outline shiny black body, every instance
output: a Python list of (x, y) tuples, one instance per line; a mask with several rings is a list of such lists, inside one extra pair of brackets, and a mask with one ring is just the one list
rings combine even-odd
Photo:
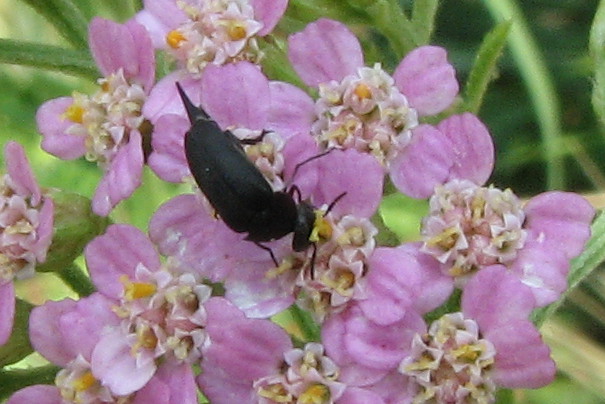
[(257, 243), (279, 239), (290, 233), (294, 233), (292, 245), (295, 251), (305, 251), (312, 243), (309, 239), (315, 219), (314, 207), (306, 201), (295, 201), (294, 194), (297, 190), (293, 185), (287, 192), (274, 192), (266, 179), (244, 152), (241, 141), (229, 131), (223, 131), (218, 125), (202, 108), (194, 106), (177, 82), (178, 90), (187, 111), (192, 126), (185, 136), (185, 152), (189, 167), (196, 182), (215, 210), (228, 227), (239, 233), (247, 233), (247, 240)]

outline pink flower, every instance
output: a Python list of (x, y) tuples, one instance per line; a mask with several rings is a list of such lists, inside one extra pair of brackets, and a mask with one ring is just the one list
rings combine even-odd
[(486, 268), (470, 281), (464, 291), (462, 299), (462, 312), (447, 314), (433, 323), (426, 334), (415, 336), (410, 354), (399, 364), (399, 371), (409, 377), (409, 381), (415, 388), (415, 400), (431, 400), (441, 403), (464, 400), (466, 396), (482, 402), (495, 402), (496, 386), (508, 388), (539, 388), (553, 381), (556, 369), (548, 348), (542, 341), (539, 332), (527, 318), (535, 305), (532, 294), (520, 281), (502, 266), (497, 265)]
[(63, 368), (57, 373), (54, 385), (33, 385), (18, 391), (9, 398), (8, 403), (15, 404), (25, 403), (58, 404), (70, 402), (102, 403), (114, 403), (123, 402), (161, 404), (197, 403), (193, 374), (188, 366), (179, 366), (163, 365), (153, 378), (140, 390), (134, 394), (126, 396), (114, 394), (93, 375), (90, 362), (92, 352), (106, 329), (117, 325), (120, 320), (112, 310), (112, 302), (98, 292), (88, 297), (75, 301), (68, 299), (56, 302), (50, 301), (39, 307), (33, 309), (30, 318), (30, 339), (35, 349), (53, 363)]
[(203, 346), (206, 342), (206, 332), (207, 318), (204, 306), (211, 293), (210, 288), (198, 282), (192, 274), (175, 272), (169, 263), (162, 265), (153, 245), (138, 229), (127, 225), (111, 225), (105, 234), (94, 239), (86, 248), (85, 253), (87, 264), (93, 280), (99, 291), (112, 302), (112, 310), (121, 318), (118, 324), (104, 331), (91, 353), (90, 364), (94, 376), (115, 395), (128, 395), (140, 390), (155, 376), (161, 367), (159, 363), (175, 367), (185, 366), (190, 372), (190, 365), (200, 361)]
[[(463, 293), (461, 312), (447, 314), (434, 321), (427, 329), (418, 311), (413, 307), (403, 315), (392, 318), (388, 323), (373, 312), (367, 313), (357, 304), (330, 318), (322, 328), (322, 339), (327, 353), (340, 369), (340, 380), (350, 386), (357, 386), (380, 396), (384, 402), (434, 402), (438, 403), (461, 402), (467, 397), (481, 398), (482, 402), (495, 402), (494, 394), (497, 387), (514, 388), (537, 388), (549, 383), (554, 379), (555, 365), (549, 355), (549, 349), (542, 341), (538, 332), (528, 318), (535, 305), (531, 291), (502, 266), (497, 265), (487, 268), (469, 281)], [(405, 289), (401, 288), (401, 297), (405, 299)], [(390, 293), (394, 296), (398, 293), (394, 287)]]
[[(209, 319), (208, 331), (211, 342), (202, 361), (203, 372), (198, 378), (198, 382), (205, 395), (214, 403), (268, 404), (275, 402), (300, 402), (355, 403), (356, 396), (374, 399), (379, 396), (355, 386), (349, 386), (340, 380), (340, 370), (333, 360), (325, 353), (323, 346), (319, 343), (309, 343), (300, 349), (294, 349), (287, 334), (277, 325), (267, 320), (246, 318), (243, 313), (225, 301), (220, 301), (217, 297), (212, 304), (207, 304)], [(369, 401), (377, 404), (381, 401)]]
[(141, 113), (143, 104), (153, 84), (155, 76), (155, 61), (152, 45), (147, 33), (141, 25), (131, 22), (123, 25), (95, 17), (90, 24), (89, 41), (92, 54), (104, 78), (99, 79), (100, 90), (92, 97), (77, 93), (70, 97), (64, 97), (48, 101), (39, 108), (36, 119), (43, 137), (42, 146), (44, 150), (62, 159), (72, 159), (84, 156), (90, 161), (97, 163), (105, 172), (93, 198), (93, 209), (95, 213), (104, 216), (108, 215), (115, 205), (129, 196), (140, 185), (144, 158), (142, 137), (147, 136), (145, 120)]
[(256, 63), (261, 59), (263, 53), (259, 50), (256, 38), (264, 36), (271, 32), (283, 14), (288, 4), (288, 0), (189, 0), (185, 1), (165, 0), (145, 0), (144, 9), (136, 15), (135, 19), (146, 27), (150, 33), (155, 47), (167, 50), (179, 63), (181, 67), (191, 74), (198, 75), (209, 65), (220, 65), (242, 60), (246, 60)]
[(33, 276), (37, 264), (44, 262), (52, 240), (54, 207), (52, 199), (43, 194), (34, 177), (22, 147), (17, 142), (8, 142), (5, 147), (5, 154), (7, 173), (0, 177), (0, 345), (4, 344), (10, 336), (12, 329), (15, 305), (15, 294), (12, 282), (13, 278), (22, 279)]
[(503, 191), (494, 187), (481, 187), (467, 180), (454, 180), (436, 188), (434, 196), (430, 199), (430, 213), (423, 221), (422, 232), (424, 242), (422, 250), (437, 259), (442, 265), (442, 271), (456, 279), (457, 286), (463, 286), (469, 278), (489, 265), (503, 264), (533, 291), (538, 306), (546, 305), (556, 300), (567, 287), (567, 276), (571, 259), (580, 254), (590, 235), (590, 225), (595, 211), (586, 200), (577, 194), (554, 191), (537, 195), (523, 206), (518, 198), (508, 189)]
[(310, 24), (302, 31), (289, 37), (289, 58), (294, 68), (306, 84), (319, 90), (319, 97), (315, 104), (315, 118), (311, 128), (312, 133), (323, 147), (353, 148), (372, 155), (385, 166), (387, 172), (392, 168), (391, 163), (410, 143), (414, 137), (414, 129), (418, 124), (418, 116), (431, 115), (442, 111), (452, 103), (458, 91), (458, 86), (452, 66), (447, 62), (445, 50), (439, 47), (425, 46), (414, 50), (402, 60), (392, 76), (386, 73), (378, 63), (372, 67), (365, 67), (361, 47), (356, 37), (346, 26), (336, 21), (323, 18)]

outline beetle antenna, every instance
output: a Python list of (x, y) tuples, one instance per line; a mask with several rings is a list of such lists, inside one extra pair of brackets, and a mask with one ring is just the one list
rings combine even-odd
[(336, 204), (339, 201), (348, 193), (345, 191), (340, 194), (331, 202), (326, 211), (324, 214), (324, 216), (328, 215), (333, 208)]
[(204, 119), (210, 119), (209, 115), (201, 108), (194, 105), (181, 86), (179, 82), (176, 82), (177, 89), (186, 111), (191, 124), (194, 124), (197, 120)]
[(337, 148), (332, 147), (323, 152), (310, 157), (297, 164), (296, 165), (293, 173), (291, 177), (290, 182), (293, 182), (299, 169), (304, 165), (314, 160), (324, 156), (336, 149)]

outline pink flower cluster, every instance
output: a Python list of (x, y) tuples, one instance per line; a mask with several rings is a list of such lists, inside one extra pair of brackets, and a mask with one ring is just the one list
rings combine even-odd
[[(191, 124), (175, 89), (177, 81), (196, 105), (201, 105), (220, 126), (242, 140), (266, 134), (259, 143), (242, 147), (276, 192), (295, 184), (303, 198), (318, 208), (312, 238), (316, 252), (293, 252), (291, 235), (265, 244), (278, 260), (225, 225), (201, 192), (175, 196), (159, 208), (149, 222), (149, 237), (131, 225), (115, 224), (86, 246), (85, 258), (96, 293), (76, 301), (49, 302), (31, 311), (30, 336), (34, 348), (61, 369), (53, 386), (33, 385), (14, 394), (8, 403), (197, 403), (197, 388), (214, 403), (495, 403), (496, 388), (536, 388), (552, 382), (556, 367), (529, 316), (532, 310), (557, 300), (565, 289), (570, 260), (581, 252), (590, 234), (594, 210), (580, 195), (548, 191), (523, 204), (512, 192), (485, 185), (494, 167), (494, 147), (487, 128), (471, 113), (449, 116), (435, 126), (420, 123), (421, 118), (446, 111), (458, 95), (458, 84), (444, 48), (423, 45), (408, 54), (391, 74), (378, 64), (366, 67), (359, 41), (342, 22), (318, 19), (288, 39), (288, 59), (308, 89), (268, 79), (257, 63), (263, 58), (257, 39), (271, 32), (287, 7), (287, 0), (144, 0), (145, 8), (125, 25), (95, 17), (90, 25), (90, 48), (103, 76), (95, 96), (78, 94), (46, 102), (36, 116), (44, 150), (66, 160), (84, 156), (105, 171), (92, 201), (95, 214), (106, 216), (138, 187), (146, 164), (163, 180), (193, 183), (184, 151), (184, 137)], [(21, 156), (16, 152), (3, 183), (0, 217), (0, 255), (27, 267), (43, 260), (52, 230), (52, 202), (41, 194)], [(385, 175), (404, 195), (429, 201), (429, 213), (421, 223), (421, 241), (387, 248), (376, 243), (378, 230), (372, 221), (382, 198)], [(296, 341), (269, 318), (295, 304), (308, 311), (321, 330), (317, 341)], [(155, 82), (154, 48), (163, 50), (175, 60), (176, 70)], [(437, 317), (427, 315), (453, 298), (455, 289), (462, 290), (458, 310)], [(324, 155), (295, 170), (299, 163), (328, 150)], [(0, 303), (0, 326), (8, 310)]]

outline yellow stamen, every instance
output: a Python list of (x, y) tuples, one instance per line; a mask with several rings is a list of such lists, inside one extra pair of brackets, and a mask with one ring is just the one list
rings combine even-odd
[(67, 109), (62, 116), (69, 120), (76, 123), (83, 123), (84, 108), (81, 107), (81, 106), (74, 102)]
[(309, 387), (304, 393), (300, 395), (298, 402), (302, 404), (321, 404), (329, 402), (330, 398), (330, 392), (327, 386), (320, 384), (316, 384)]
[(85, 391), (87, 390), (94, 385), (97, 381), (93, 375), (91, 371), (87, 371), (81, 376), (73, 381), (73, 386), (74, 390), (79, 391)]
[(332, 237), (332, 227), (329, 222), (325, 218), (323, 212), (320, 210), (315, 210), (315, 220), (313, 229), (308, 239), (312, 242), (317, 242), (321, 240), (321, 239), (326, 240)]
[(173, 30), (168, 33), (166, 37), (166, 41), (169, 46), (174, 49), (178, 49), (180, 46), (182, 42), (186, 40), (185, 36), (179, 31), (175, 30)]
[(124, 285), (124, 295), (127, 300), (133, 300), (148, 297), (153, 295), (157, 290), (156, 285), (150, 283), (136, 282), (131, 282), (126, 275), (121, 275), (120, 280)]
[(451, 227), (446, 229), (441, 233), (429, 239), (426, 243), (431, 246), (437, 246), (445, 251), (449, 250), (454, 247), (459, 237), (458, 231), (455, 227)]
[(481, 355), (482, 351), (481, 347), (474, 345), (464, 345), (452, 351), (452, 354), (457, 358), (465, 362), (470, 363), (474, 363), (478, 358)]
[(242, 40), (242, 39), (246, 38), (247, 34), (246, 28), (245, 25), (238, 21), (233, 21), (235, 22), (231, 22), (228, 26), (227, 33), (230, 39), (234, 41)]
[(364, 83), (361, 83), (356, 86), (354, 93), (359, 99), (368, 99), (372, 97), (372, 93), (371, 89), (368, 85)]
[(293, 398), (291, 394), (286, 391), (285, 387), (281, 384), (272, 384), (258, 390), (258, 394), (260, 397), (267, 398), (277, 403), (289, 403), (293, 402)]
[(479, 195), (472, 199), (471, 206), (472, 216), (473, 220), (477, 220), (482, 219), (485, 215), (485, 208), (486, 202), (484, 198)]

